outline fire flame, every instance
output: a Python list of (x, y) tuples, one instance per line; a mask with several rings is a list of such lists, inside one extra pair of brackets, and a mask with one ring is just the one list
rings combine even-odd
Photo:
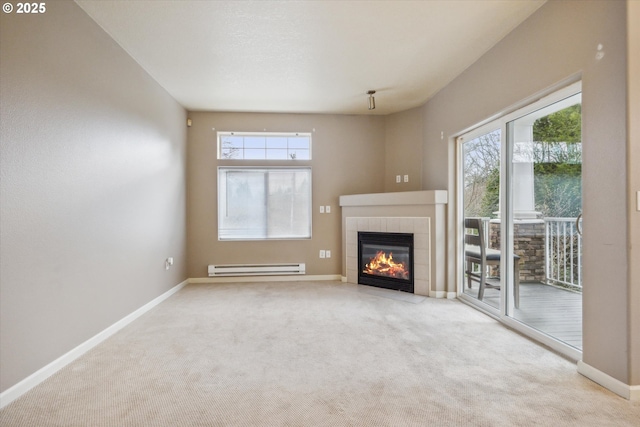
[(409, 280), (409, 274), (405, 267), (405, 263), (396, 263), (393, 259), (393, 254), (391, 253), (387, 256), (385, 252), (379, 250), (374, 258), (370, 258), (370, 262), (364, 267), (364, 273), (378, 275), (402, 279)]

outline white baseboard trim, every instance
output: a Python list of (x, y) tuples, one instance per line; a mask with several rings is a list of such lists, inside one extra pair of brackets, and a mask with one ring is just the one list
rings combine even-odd
[(428, 296), (432, 298), (440, 298), (453, 299), (457, 298), (457, 296), (456, 292), (438, 291), (434, 291), (430, 290)]
[(577, 364), (577, 369), (580, 374), (599, 384), (616, 394), (626, 399), (633, 400), (640, 400), (640, 386), (634, 386), (628, 385), (591, 366), (579, 360)]
[(343, 276), (339, 275), (297, 275), (269, 276), (248, 276), (226, 277), (215, 277), (193, 278), (188, 279), (188, 283), (193, 284), (234, 283), (259, 282), (271, 282), (294, 281), (340, 281)]
[(151, 301), (97, 334), (68, 352), (11, 387), (0, 394), (0, 410), (6, 406), (78, 358), (101, 343), (132, 322), (177, 292), (187, 284), (187, 279)]

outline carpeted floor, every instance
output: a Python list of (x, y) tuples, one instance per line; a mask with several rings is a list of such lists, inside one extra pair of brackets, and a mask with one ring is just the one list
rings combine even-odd
[(362, 287), (336, 282), (275, 282), (204, 285), (190, 285), (2, 410), (0, 414), (1, 426), (600, 426), (640, 426), (640, 402), (631, 402), (615, 395), (578, 374), (574, 364), (510, 330), (490, 318), (457, 301), (425, 298), (403, 300), (385, 297), (384, 293), (368, 292)]

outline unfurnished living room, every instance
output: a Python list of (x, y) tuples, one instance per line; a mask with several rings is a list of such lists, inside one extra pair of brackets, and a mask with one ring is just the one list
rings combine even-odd
[(335, 1), (49, 0), (28, 3), (6, 0), (0, 20), (0, 426), (639, 426), (640, 416), (640, 0), (491, 0)]

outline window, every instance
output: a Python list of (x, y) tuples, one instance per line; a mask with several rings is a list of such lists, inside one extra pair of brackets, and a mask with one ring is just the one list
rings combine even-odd
[(311, 167), (292, 168), (280, 167), (218, 167), (218, 240), (306, 239), (311, 238)]
[(253, 160), (311, 160), (311, 134), (307, 133), (249, 133), (227, 132), (218, 132), (218, 159)]

